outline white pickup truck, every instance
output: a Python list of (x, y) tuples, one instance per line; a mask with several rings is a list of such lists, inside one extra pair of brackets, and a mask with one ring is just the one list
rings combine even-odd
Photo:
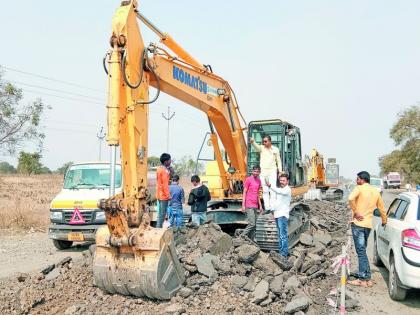
[[(73, 242), (94, 242), (97, 229), (106, 223), (104, 212), (97, 207), (98, 199), (109, 198), (110, 174), (110, 164), (107, 162), (86, 162), (82, 163), (75, 163), (69, 167), (65, 175), (63, 188), (59, 193), (52, 201), (50, 207), (50, 222), (48, 234), (57, 249), (66, 249), (72, 246)], [(116, 195), (122, 191), (122, 185), (121, 164), (117, 162), (116, 171), (116, 185), (115, 189)], [(148, 185), (149, 191), (154, 198), (156, 178), (155, 173), (148, 172)], [(156, 212), (151, 212), (152, 222), (156, 216)]]

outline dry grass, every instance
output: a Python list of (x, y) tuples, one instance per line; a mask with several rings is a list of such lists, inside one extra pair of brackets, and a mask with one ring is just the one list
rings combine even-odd
[(62, 186), (63, 179), (63, 175), (35, 175), (31, 176), (19, 175), (2, 175), (0, 178), (0, 228), (19, 228), (23, 229), (34, 228), (45, 229), (49, 222), (49, 210), (50, 202), (60, 190)]
[[(63, 175), (34, 175), (30, 176), (22, 175), (0, 175), (0, 229), (10, 228), (23, 229), (28, 229), (32, 228), (45, 230), (49, 223), (49, 208), (52, 200), (62, 188), (63, 180)], [(181, 178), (180, 183), (183, 187), (187, 198), (192, 186), (189, 178)]]

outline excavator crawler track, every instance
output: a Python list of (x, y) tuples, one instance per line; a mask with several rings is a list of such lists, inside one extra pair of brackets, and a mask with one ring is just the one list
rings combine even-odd
[[(261, 249), (265, 251), (271, 251), (273, 250), (278, 252), (279, 249), (277, 228), (275, 220), (271, 214), (265, 214), (258, 217), (256, 229), (255, 240)], [(292, 209), (290, 213), (288, 224), (289, 244), (289, 249), (297, 244), (302, 233), (309, 229), (310, 222), (309, 219), (309, 207), (302, 203), (295, 203), (291, 205)]]

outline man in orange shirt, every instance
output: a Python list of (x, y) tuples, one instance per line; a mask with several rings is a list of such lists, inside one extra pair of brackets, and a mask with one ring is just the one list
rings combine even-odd
[(157, 228), (162, 228), (163, 223), (165, 218), (167, 214), (168, 205), (171, 198), (170, 193), (169, 187), (171, 171), (171, 156), (167, 153), (163, 153), (160, 157), (161, 165), (157, 170), (157, 182), (156, 197), (159, 202), (159, 209), (157, 223)]
[(359, 265), (358, 279), (348, 282), (349, 284), (358, 286), (369, 287), (373, 286), (368, 258), (366, 252), (368, 238), (372, 227), (372, 218), (374, 210), (378, 207), (382, 220), (382, 225), (387, 224), (387, 219), (383, 201), (378, 190), (374, 187), (370, 185), (370, 176), (368, 172), (362, 171), (357, 174), (357, 185), (349, 196), (349, 202), (352, 212), (352, 221), (351, 228), (356, 251), (358, 257)]

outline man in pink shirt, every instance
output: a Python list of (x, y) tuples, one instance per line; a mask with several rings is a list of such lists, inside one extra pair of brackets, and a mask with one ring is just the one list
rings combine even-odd
[(246, 178), (244, 185), (243, 199), (242, 203), (242, 207), (241, 211), (247, 213), (248, 223), (247, 227), (240, 233), (240, 236), (248, 236), (252, 241), (255, 235), (257, 216), (257, 209), (261, 215), (262, 211), (262, 206), (261, 201), (259, 197), (259, 193), (261, 186), (261, 181), (259, 177), (261, 170), (260, 166), (254, 166), (252, 171), (252, 175)]

